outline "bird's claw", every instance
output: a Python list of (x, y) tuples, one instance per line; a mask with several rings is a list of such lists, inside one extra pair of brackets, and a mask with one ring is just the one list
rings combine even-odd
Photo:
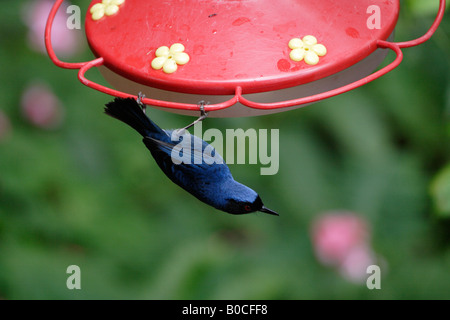
[(200, 111), (201, 115), (197, 121), (197, 122), (200, 121), (204, 120), (207, 116), (208, 112), (205, 111), (205, 105), (207, 105), (210, 103), (203, 100), (201, 100), (198, 104)]
[(186, 130), (193, 126), (199, 122), (204, 120), (207, 116), (208, 114), (209, 113), (205, 111), (205, 105), (207, 105), (210, 103), (203, 100), (202, 100), (198, 102), (198, 105), (200, 110), (200, 114), (201, 114), (199, 118), (187, 126), (183, 128), (177, 130), (177, 132), (176, 132), (178, 136), (182, 134)]
[(144, 97), (145, 99), (145, 94), (144, 94), (141, 92), (139, 92), (138, 95), (137, 100), (136, 100), (138, 104), (139, 104), (142, 109), (143, 112), (146, 113), (146, 106), (143, 102)]

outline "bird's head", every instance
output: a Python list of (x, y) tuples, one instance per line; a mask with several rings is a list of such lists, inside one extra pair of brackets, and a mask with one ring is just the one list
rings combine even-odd
[(259, 195), (255, 193), (257, 197), (251, 197), (253, 198), (246, 197), (247, 199), (241, 197), (237, 198), (228, 198), (226, 207), (224, 211), (233, 214), (243, 214), (250, 213), (258, 211), (278, 216), (278, 213), (265, 207)]

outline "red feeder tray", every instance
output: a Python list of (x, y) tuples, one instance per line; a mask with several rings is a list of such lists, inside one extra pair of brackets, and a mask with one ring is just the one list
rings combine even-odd
[[(399, 0), (330, 0), (312, 1), (290, 0), (277, 1), (269, 0), (175, 0), (171, 1), (151, 0), (94, 0), (88, 8), (85, 24), (87, 39), (96, 59), (81, 63), (68, 63), (58, 60), (52, 48), (50, 36), (54, 17), (63, 0), (57, 0), (50, 13), (45, 34), (46, 45), (50, 57), (55, 64), (64, 68), (79, 69), (78, 77), (82, 83), (101, 92), (120, 97), (135, 97), (139, 91), (147, 97), (142, 102), (152, 106), (183, 114), (198, 115), (198, 101), (203, 100), (211, 102), (205, 108), (211, 116), (222, 117), (261, 115), (293, 109), (349, 91), (382, 76), (399, 65), (402, 59), (402, 48), (418, 45), (429, 39), (437, 28), (444, 14), (446, 0), (440, 0), (439, 12), (430, 30), (422, 37), (412, 41), (396, 43), (391, 41), (399, 12)], [(172, 60), (162, 69), (154, 69), (151, 65), (159, 47), (175, 44), (182, 44), (179, 50), (165, 51), (161, 62)], [(105, 78), (116, 89), (112, 89), (88, 80), (84, 74), (93, 67), (98, 67)], [(386, 49), (394, 50), (396, 57), (393, 62), (373, 73), (388, 53)], [(310, 55), (299, 61), (291, 60), (291, 50), (298, 47), (297, 54), (305, 48)], [(303, 36), (314, 36), (326, 49), (315, 47)], [(304, 39), (295, 46), (289, 45), (292, 38)], [(177, 55), (183, 48), (185, 54)]]

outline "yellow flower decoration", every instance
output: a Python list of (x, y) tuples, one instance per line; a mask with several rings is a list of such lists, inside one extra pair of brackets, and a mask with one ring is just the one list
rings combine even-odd
[(166, 46), (162, 46), (157, 49), (155, 53), (155, 57), (152, 61), (151, 65), (153, 69), (159, 70), (162, 68), (164, 72), (169, 74), (175, 72), (179, 65), (183, 65), (189, 62), (190, 58), (188, 54), (184, 52), (185, 48), (183, 44), (179, 43), (174, 43), (170, 48)]
[(93, 20), (97, 20), (101, 19), (104, 15), (110, 16), (118, 12), (119, 10), (119, 6), (125, 2), (125, 0), (104, 0), (100, 3), (98, 3), (91, 7), (90, 12), (92, 14), (92, 18)]
[(302, 39), (298, 38), (294, 38), (289, 41), (289, 48), (293, 50), (290, 53), (290, 58), (295, 61), (299, 61), (304, 60), (306, 64), (312, 65), (316, 65), (319, 61), (320, 57), (326, 55), (327, 51), (325, 46), (317, 43), (317, 39), (311, 35), (307, 35)]

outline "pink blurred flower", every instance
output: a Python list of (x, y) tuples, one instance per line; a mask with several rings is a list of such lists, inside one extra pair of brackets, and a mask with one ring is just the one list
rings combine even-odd
[(61, 125), (64, 117), (64, 110), (59, 100), (47, 86), (39, 83), (40, 84), (33, 84), (28, 87), (23, 94), (21, 102), (22, 113), (27, 120), (32, 124), (42, 129), (55, 129)]
[(316, 255), (321, 262), (327, 265), (339, 265), (344, 261), (353, 248), (366, 243), (369, 237), (369, 233), (367, 223), (361, 218), (352, 213), (346, 212), (336, 212), (324, 215), (318, 218), (313, 225), (312, 232), (312, 239)]
[(368, 276), (367, 271), (367, 266), (373, 265), (377, 263), (375, 255), (373, 251), (367, 243), (362, 245), (356, 246), (351, 249), (346, 256), (339, 266), (339, 271), (343, 277), (352, 282), (358, 283), (362, 283), (366, 281)]
[[(44, 40), (44, 33), (47, 20), (51, 9), (55, 1), (53, 0), (36, 0), (32, 1), (29, 1), (24, 5), (23, 16), (24, 23), (29, 27), (28, 38), (29, 44), (34, 50), (45, 53), (46, 51)], [(63, 3), (57, 13), (54, 20), (52, 31), (52, 45), (56, 53), (68, 57), (77, 53), (82, 45), (80, 30), (72, 30), (67, 27), (67, 20), (69, 16), (66, 12), (68, 5), (69, 4)]]
[(334, 267), (346, 279), (355, 283), (365, 283), (368, 277), (367, 268), (372, 265), (379, 263), (379, 259), (371, 247), (370, 240), (370, 232), (368, 222), (361, 217), (351, 212), (343, 212), (335, 211), (319, 216), (313, 224), (311, 232), (313, 245), (315, 253), (319, 261), (325, 265)]
[(11, 131), (11, 124), (9, 119), (5, 113), (1, 110), (0, 111), (0, 142), (4, 141), (7, 138)]

